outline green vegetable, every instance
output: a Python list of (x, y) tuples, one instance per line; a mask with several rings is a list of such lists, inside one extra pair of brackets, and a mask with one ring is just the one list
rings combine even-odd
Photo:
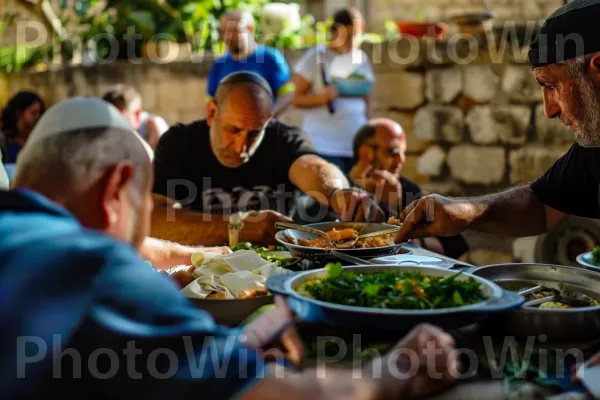
[(593, 249), (592, 254), (592, 261), (595, 263), (600, 263), (600, 246), (597, 246)]
[[(234, 252), (246, 250), (253, 250), (260, 256), (264, 259), (269, 262), (277, 262), (279, 266), (283, 266), (291, 264), (295, 260), (289, 257), (283, 256), (276, 254), (272, 251), (267, 248), (263, 247), (254, 247), (250, 242), (244, 242), (231, 247), (231, 250)], [(275, 248), (277, 252), (285, 251), (285, 247), (279, 246)]]
[(376, 308), (401, 309), (433, 309), (459, 307), (483, 301), (485, 297), (480, 288), (481, 284), (473, 278), (457, 280), (458, 274), (446, 278), (426, 276), (419, 272), (411, 272), (401, 273), (395, 270), (390, 270), (382, 272), (358, 274), (344, 270), (340, 263), (330, 263), (325, 266), (328, 274), (322, 281), (305, 283), (297, 289), (300, 293), (320, 300), (338, 304)]

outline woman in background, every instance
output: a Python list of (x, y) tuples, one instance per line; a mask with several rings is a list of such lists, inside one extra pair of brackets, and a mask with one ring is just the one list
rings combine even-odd
[(12, 97), (0, 114), (0, 131), (2, 134), (0, 140), (0, 149), (2, 152), (2, 158), (4, 163), (15, 163), (18, 155), (41, 116), (45, 110), (45, 106), (44, 102), (37, 94), (27, 91), (21, 91)]
[(311, 138), (318, 152), (322, 157), (340, 167), (347, 174), (353, 165), (352, 139), (356, 130), (367, 122), (369, 115), (368, 96), (356, 97), (340, 97), (336, 86), (330, 82), (337, 76), (343, 79), (346, 75), (361, 76), (363, 80), (374, 81), (374, 75), (367, 54), (359, 48), (364, 27), (364, 20), (357, 8), (341, 9), (335, 13), (331, 30), (332, 40), (327, 46), (318, 46), (307, 50), (294, 69), (294, 83), (296, 88), (293, 105), (304, 110), (302, 128)]

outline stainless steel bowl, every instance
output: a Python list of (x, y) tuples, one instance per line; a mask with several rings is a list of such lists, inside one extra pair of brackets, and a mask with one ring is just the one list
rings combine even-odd
[[(324, 248), (309, 247), (291, 243), (285, 239), (288, 237), (295, 239), (315, 239), (317, 236), (307, 233), (289, 229), (278, 232), (275, 237), (276, 241), (287, 248), (291, 252), (293, 256), (307, 259), (318, 264), (322, 264), (331, 261), (340, 261), (328, 254), (328, 249)], [(394, 225), (379, 223), (361, 223), (325, 222), (306, 225), (310, 227), (325, 231), (335, 228), (341, 229), (348, 228), (357, 229), (362, 234), (370, 233), (395, 228)], [(408, 253), (408, 250), (402, 249), (400, 243), (388, 246), (372, 248), (344, 249), (335, 249), (338, 251), (344, 253), (363, 259), (370, 259), (390, 255)]]
[[(546, 335), (548, 341), (558, 341), (592, 339), (600, 337), (600, 307), (585, 307), (587, 308), (555, 309), (523, 308), (494, 315), (485, 321), (484, 325), (496, 334), (518, 336), (522, 337)], [(470, 273), (503, 285), (512, 282), (525, 282), (533, 284), (556, 283), (564, 284), (567, 290), (585, 294), (595, 299), (600, 299), (600, 273), (581, 268), (542, 264), (501, 264), (478, 268)]]

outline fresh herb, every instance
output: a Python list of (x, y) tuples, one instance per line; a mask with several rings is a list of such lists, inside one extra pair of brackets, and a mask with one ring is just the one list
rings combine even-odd
[(593, 249), (592, 254), (592, 261), (595, 263), (600, 263), (600, 246), (597, 246)]
[(326, 265), (327, 277), (317, 282), (309, 282), (297, 289), (301, 292), (319, 300), (339, 304), (375, 308), (400, 309), (433, 309), (458, 307), (472, 304), (485, 300), (479, 282), (472, 278), (461, 280), (456, 279), (460, 274), (444, 278), (427, 276), (419, 272), (409, 272), (401, 273), (395, 270), (372, 273), (357, 274), (343, 269), (340, 263), (330, 263)]

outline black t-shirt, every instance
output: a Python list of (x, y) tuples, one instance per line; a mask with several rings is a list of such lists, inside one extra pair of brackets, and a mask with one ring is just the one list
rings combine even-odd
[(179, 124), (170, 128), (161, 138), (156, 149), (154, 161), (155, 177), (154, 192), (171, 198), (182, 203), (184, 207), (197, 211), (213, 214), (229, 214), (241, 211), (269, 209), (275, 210), (287, 215), (292, 214), (299, 191), (289, 180), (289, 169), (296, 160), (303, 155), (316, 153), (311, 141), (301, 129), (291, 127), (274, 120), (267, 126), (263, 140), (250, 160), (238, 168), (229, 168), (222, 165), (216, 158), (210, 146), (209, 127), (204, 119), (187, 125)]
[(585, 148), (575, 143), (566, 154), (557, 161), (546, 173), (531, 184), (531, 188), (540, 201), (553, 208), (562, 212), (583, 217), (600, 219), (599, 193), (600, 183), (600, 148)]

